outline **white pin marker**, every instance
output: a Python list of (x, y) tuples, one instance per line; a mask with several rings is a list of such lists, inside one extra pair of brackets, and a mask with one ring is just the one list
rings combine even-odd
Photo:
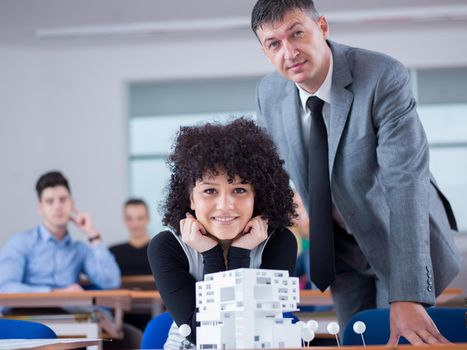
[(360, 321), (356, 321), (353, 326), (353, 329), (356, 334), (360, 334), (362, 339), (363, 345), (365, 348), (366, 346), (366, 345), (363, 334), (365, 332), (366, 328), (366, 326), (364, 322)]
[[(306, 327), (306, 323), (302, 321), (297, 321), (295, 324), (296, 327), (299, 327), (301, 334), (302, 335), (304, 333), (302, 333), (304, 328)], [(302, 340), (303, 341), (304, 341), (303, 338), (301, 335)]]
[(327, 326), (327, 330), (329, 334), (334, 335), (336, 338), (337, 344), (340, 349), (340, 344), (337, 333), (338, 334), (340, 329), (338, 323), (336, 322), (330, 322)]
[(314, 332), (316, 332), (318, 330), (319, 326), (318, 322), (315, 320), (308, 320), (310, 321), (306, 321), (308, 322), (306, 323), (309, 328)]
[(315, 334), (309, 327), (305, 327), (301, 329), (301, 337), (304, 342), (304, 346), (307, 347), (309, 346), (309, 342), (310, 342), (314, 339), (315, 335)]
[(179, 327), (178, 332), (182, 337), (186, 337), (190, 335), (191, 333), (191, 329), (187, 324), (183, 324)]
[(302, 321), (298, 321), (294, 324), (299, 327), (300, 327), (301, 330), (303, 328), (306, 327), (306, 323)]
[[(191, 334), (191, 329), (187, 324), (183, 324), (179, 327), (178, 332), (181, 336), (185, 338)], [(190, 346), (190, 342), (186, 339), (184, 339), (182, 343), (182, 349), (188, 349)]]

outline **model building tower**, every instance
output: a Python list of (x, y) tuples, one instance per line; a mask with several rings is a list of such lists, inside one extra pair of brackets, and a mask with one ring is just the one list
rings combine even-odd
[(301, 347), (300, 326), (291, 323), (292, 319), (283, 317), (283, 312), (297, 311), (297, 304), (299, 300), (299, 293), (298, 278), (288, 276), (288, 271), (255, 269), (242, 268), (240, 269), (221, 272), (206, 275), (205, 280), (196, 283), (196, 304), (198, 309), (197, 320), (201, 324), (197, 329), (197, 349), (291, 348)]

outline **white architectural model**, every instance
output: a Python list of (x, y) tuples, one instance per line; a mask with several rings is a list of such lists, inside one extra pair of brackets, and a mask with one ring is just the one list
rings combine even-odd
[(288, 276), (288, 271), (255, 269), (242, 268), (240, 269), (221, 272), (206, 275), (205, 280), (196, 283), (196, 305), (199, 311), (196, 316), (200, 325), (197, 329), (197, 349), (206, 349), (287, 348), (301, 348), (301, 327), (292, 323), (290, 318), (283, 318), (283, 312), (297, 311), (297, 304), (299, 300), (299, 289), (298, 278)]

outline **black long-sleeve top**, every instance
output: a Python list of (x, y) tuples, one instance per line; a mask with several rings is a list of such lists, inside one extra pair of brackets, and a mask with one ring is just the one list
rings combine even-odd
[[(159, 291), (164, 303), (177, 325), (188, 324), (193, 331), (187, 339), (196, 345), (196, 320), (195, 279), (189, 272), (189, 261), (181, 245), (170, 231), (163, 231), (154, 237), (150, 243), (148, 249), (149, 262)], [(264, 248), (260, 268), (282, 270), (288, 270), (290, 277), (294, 275), (297, 247), (297, 243), (293, 234), (287, 228), (282, 228), (270, 233), (270, 237)], [(230, 247), (227, 257), (227, 265), (226, 267), (222, 247), (218, 245), (202, 254), (204, 266), (204, 274), (240, 268), (248, 268), (250, 264), (250, 250), (236, 247)]]

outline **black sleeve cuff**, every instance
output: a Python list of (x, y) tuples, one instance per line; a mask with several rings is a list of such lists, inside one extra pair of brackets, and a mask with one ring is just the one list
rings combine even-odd
[(229, 270), (231, 270), (239, 268), (248, 268), (250, 264), (250, 251), (251, 250), (238, 247), (235, 247), (231, 246), (228, 253), (227, 258), (227, 265)]
[(207, 274), (226, 270), (224, 261), (223, 250), (219, 244), (214, 247), (202, 253), (201, 253), (203, 258), (204, 266), (203, 275)]

